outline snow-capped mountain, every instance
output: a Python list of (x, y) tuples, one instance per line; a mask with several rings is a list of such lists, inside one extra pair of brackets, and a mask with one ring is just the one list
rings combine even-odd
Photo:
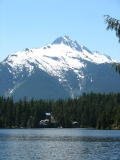
[(13, 96), (17, 99), (21, 98), (25, 96), (29, 98), (45, 98), (49, 99), (60, 98), (73, 97), (80, 96), (84, 92), (119, 92), (120, 90), (119, 84), (120, 80), (120, 77), (111, 66), (114, 61), (109, 57), (104, 55), (97, 52), (92, 52), (84, 46), (80, 45), (75, 41), (72, 41), (69, 37), (65, 36), (64, 37), (60, 37), (56, 39), (53, 43), (48, 45), (41, 48), (33, 48), (29, 49), (27, 48), (23, 51), (19, 51), (8, 56), (5, 60), (0, 63), (0, 78), (1, 84), (0, 95), (9, 96)]

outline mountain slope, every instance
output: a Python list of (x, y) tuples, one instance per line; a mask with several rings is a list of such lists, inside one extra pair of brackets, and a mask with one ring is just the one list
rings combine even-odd
[(33, 97), (37, 99), (41, 98), (48, 99), (54, 99), (70, 97), (75, 97), (80, 95), (84, 92), (119, 92), (120, 90), (119, 84), (120, 80), (119, 76), (111, 66), (111, 64), (113, 61), (110, 57), (100, 54), (96, 52), (92, 52), (84, 46), (79, 45), (76, 41), (73, 41), (66, 36), (64, 37), (60, 37), (56, 39), (53, 43), (44, 47), (35, 49), (30, 49), (26, 48), (24, 51), (20, 51), (10, 55), (2, 62), (0, 64), (0, 76), (1, 86), (0, 95), (9, 96), (14, 96), (16, 100), (25, 96), (29, 98)]

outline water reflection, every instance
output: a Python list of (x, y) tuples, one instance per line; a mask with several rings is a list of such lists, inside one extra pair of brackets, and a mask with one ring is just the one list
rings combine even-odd
[(0, 130), (0, 160), (19, 160), (23, 159), (28, 160), (39, 160), (37, 159), (44, 160), (120, 160), (120, 131), (107, 131), (95, 130), (67, 129), (32, 129), (20, 130), (14, 129), (16, 130)]

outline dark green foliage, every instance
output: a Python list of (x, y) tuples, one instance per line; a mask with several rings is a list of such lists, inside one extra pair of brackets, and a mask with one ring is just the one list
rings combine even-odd
[(45, 119), (45, 113), (48, 112), (52, 113), (53, 116), (56, 122), (55, 124), (49, 124), (48, 127), (75, 127), (72, 122), (78, 122), (77, 127), (89, 127), (101, 129), (120, 129), (120, 93), (118, 94), (97, 94), (92, 93), (88, 94), (83, 94), (80, 98), (63, 100), (52, 101), (42, 100), (33, 100), (27, 101), (26, 98), (17, 102), (14, 102), (12, 98), (9, 98), (5, 99), (4, 97), (0, 97), (0, 128), (36, 128), (40, 127), (39, 122), (41, 120)]
[(120, 63), (113, 63), (113, 67), (115, 67), (117, 73), (118, 72), (120, 75)]
[(119, 39), (119, 43), (120, 41), (120, 20), (113, 18), (108, 15), (105, 15), (105, 21), (107, 24), (107, 30), (111, 29), (109, 30), (115, 30), (116, 34), (116, 35)]
[[(107, 25), (107, 30), (114, 30), (116, 34), (117, 38), (118, 37), (120, 43), (120, 20), (110, 17), (109, 15), (105, 15), (105, 21)], [(116, 63), (112, 65), (115, 66), (117, 72), (120, 74), (120, 64), (119, 63)]]

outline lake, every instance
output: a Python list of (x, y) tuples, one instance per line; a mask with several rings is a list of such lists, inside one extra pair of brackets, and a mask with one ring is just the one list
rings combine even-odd
[(20, 159), (27, 160), (120, 160), (120, 130), (105, 130), (83, 129), (79, 129), (75, 128), (73, 129), (0, 129), (0, 160), (22, 160)]

